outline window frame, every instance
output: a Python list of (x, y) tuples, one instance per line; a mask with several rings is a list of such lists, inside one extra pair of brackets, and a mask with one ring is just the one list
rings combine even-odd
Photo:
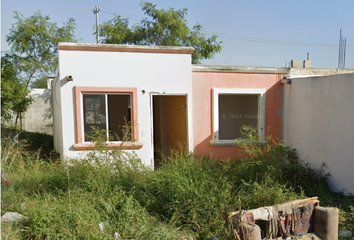
[(84, 123), (83, 98), (83, 94), (130, 94), (131, 98), (131, 107), (132, 129), (132, 133), (133, 141), (124, 142), (120, 141), (107, 141), (105, 146), (109, 149), (115, 148), (128, 149), (140, 149), (143, 145), (139, 141), (138, 118), (137, 97), (137, 88), (121, 87), (81, 87), (75, 86), (74, 89), (75, 120), (75, 134), (76, 132), (75, 140), (74, 149), (79, 150), (87, 150), (95, 148), (95, 144), (91, 142), (84, 142)]
[(225, 140), (219, 139), (219, 94), (231, 94), (233, 95), (242, 94), (258, 95), (258, 121), (257, 121), (259, 144), (265, 144), (266, 142), (264, 137), (265, 129), (265, 97), (266, 89), (260, 88), (213, 88), (212, 91), (212, 139), (209, 143), (213, 146), (237, 146), (240, 141), (234, 140)]

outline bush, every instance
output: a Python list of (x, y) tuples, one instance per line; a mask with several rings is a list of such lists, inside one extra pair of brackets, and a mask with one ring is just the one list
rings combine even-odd
[(162, 220), (186, 230), (192, 230), (198, 239), (206, 239), (207, 237), (222, 236), (225, 214), (232, 209), (229, 204), (234, 200), (231, 198), (231, 184), (222, 175), (221, 164), (208, 158), (190, 157), (192, 156), (175, 154), (157, 170), (152, 179), (148, 189), (151, 195), (151, 204), (147, 206), (148, 211), (154, 212)]
[(41, 153), (42, 149), (32, 147), (32, 143), (23, 139), (16, 142), (12, 140), (12, 135), (3, 136), (1, 144), (1, 154), (2, 171), (6, 173), (8, 184), (2, 181), (1, 214), (11, 211), (20, 213), (28, 217), (26, 221), (15, 223), (2, 223), (2, 239), (112, 239), (119, 234), (122, 239), (185, 239), (189, 238), (206, 239), (216, 236), (221, 239), (229, 239), (229, 229), (225, 227), (226, 213), (237, 210), (240, 199), (243, 209), (249, 209), (276, 204), (300, 198), (318, 196), (322, 205), (339, 207), (341, 211), (341, 226), (349, 229), (353, 221), (353, 198), (329, 192), (327, 185), (329, 175), (324, 173), (323, 169), (315, 170), (300, 160), (296, 150), (284, 146), (269, 139), (268, 144), (260, 146), (257, 141), (243, 142), (244, 154), (233, 160), (218, 160), (205, 156), (193, 156), (182, 151), (174, 154), (161, 164), (160, 168), (154, 171), (144, 166), (134, 153), (117, 150), (106, 151), (103, 143), (98, 145), (97, 150), (88, 154), (85, 159), (70, 161), (71, 165), (63, 166), (57, 161), (47, 161)]
[[(125, 191), (121, 184), (128, 175), (137, 175), (148, 170), (141, 168), (135, 157), (123, 158), (121, 153), (115, 153), (108, 159), (98, 159), (98, 155), (102, 156), (103, 152), (98, 151), (82, 161), (72, 161), (70, 166), (63, 167), (62, 165), (41, 160), (40, 154), (27, 151), (24, 142), (15, 143), (9, 139), (2, 142), (2, 170), (6, 172), (9, 184), (2, 186), (2, 214), (11, 211), (17, 212), (26, 216), (28, 220), (17, 223), (7, 223), (2, 231), (4, 238), (16, 235), (19, 239), (111, 239), (119, 234), (123, 239), (177, 239), (183, 237), (183, 232), (172, 226), (159, 221), (149, 213), (140, 204), (131, 193)], [(120, 159), (111, 159), (119, 155)], [(107, 163), (113, 161), (113, 167)], [(91, 162), (96, 159), (95, 165)]]

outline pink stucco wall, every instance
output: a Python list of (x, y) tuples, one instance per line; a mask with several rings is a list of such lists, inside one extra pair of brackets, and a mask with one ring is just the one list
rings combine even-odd
[(236, 156), (238, 147), (234, 146), (227, 146), (219, 147), (211, 146), (212, 134), (213, 129), (212, 124), (212, 88), (262, 88), (266, 89), (265, 110), (265, 135), (271, 135), (276, 138), (281, 139), (282, 131), (282, 85), (280, 81), (283, 75), (276, 73), (256, 73), (224, 72), (202, 71), (192, 71), (192, 78), (193, 104), (193, 127), (194, 153), (201, 155), (209, 155), (218, 158), (232, 158)]

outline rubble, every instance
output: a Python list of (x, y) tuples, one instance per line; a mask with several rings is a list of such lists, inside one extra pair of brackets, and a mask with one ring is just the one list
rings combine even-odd
[(1, 222), (13, 222), (17, 221), (26, 220), (27, 218), (27, 217), (23, 215), (16, 212), (7, 212), (2, 216), (1, 217)]

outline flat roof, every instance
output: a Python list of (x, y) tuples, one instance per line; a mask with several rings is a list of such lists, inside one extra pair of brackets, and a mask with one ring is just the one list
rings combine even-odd
[(354, 69), (348, 69), (326, 68), (302, 68), (280, 67), (270, 67), (248, 66), (244, 66), (222, 65), (203, 65), (196, 64), (192, 65), (192, 72), (218, 72), (251, 73), (258, 73), (281, 74), (285, 74), (295, 76), (293, 75), (299, 76), (303, 75), (306, 76), (310, 76), (319, 75), (317, 76), (332, 75), (350, 73), (354, 73)]
[(281, 67), (267, 67), (247, 66), (242, 66), (222, 65), (192, 65), (192, 71), (195, 72), (230, 72), (251, 73), (269, 73), (282, 74), (286, 74), (289, 72), (289, 68)]
[(137, 45), (113, 44), (103, 44), (83, 43), (79, 43), (60, 42), (58, 45), (58, 49), (61, 50), (85, 51), (99, 51), (122, 52), (132, 52), (155, 53), (163, 53), (184, 54), (192, 54), (196, 50), (192, 47), (176, 46), (159, 46)]

